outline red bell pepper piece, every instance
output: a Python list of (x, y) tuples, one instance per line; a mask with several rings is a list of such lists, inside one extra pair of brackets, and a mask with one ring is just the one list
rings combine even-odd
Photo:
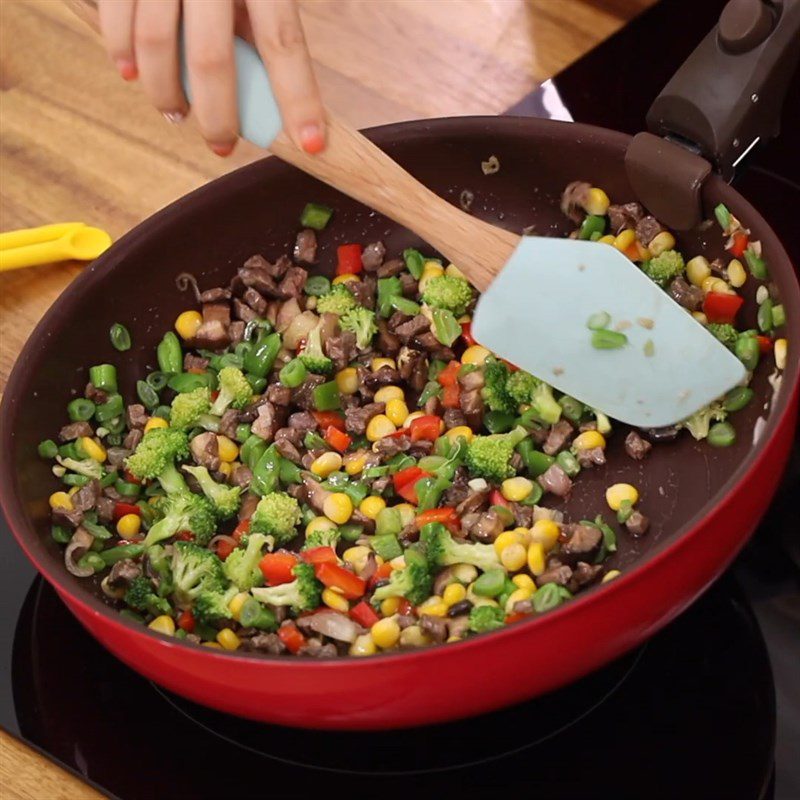
[(513, 373), (517, 371), (519, 371), (519, 367), (505, 359), (501, 359), (503, 362), (507, 367), (511, 373)]
[(225, 540), (220, 540), (216, 545), (216, 555), (223, 561), (225, 561), (235, 548), (234, 544)]
[(334, 564), (339, 563), (334, 549), (329, 546), (320, 546), (303, 551), (300, 555), (301, 559), (305, 562), (311, 564), (333, 563)]
[(398, 607), (398, 613), (401, 615), (408, 615), (413, 613), (414, 606), (406, 599), (402, 598)]
[(207, 372), (203, 369), (198, 367), (191, 367), (186, 370), (187, 373), (201, 375), (206, 373)]
[(350, 436), (336, 427), (332, 425), (326, 429), (324, 437), (326, 442), (334, 449), (341, 453), (345, 452), (351, 444), (352, 440)]
[(114, 521), (118, 521), (122, 517), (128, 514), (135, 514), (141, 517), (141, 509), (136, 505), (119, 501), (114, 505), (113, 517)]
[(217, 400), (215, 399), (217, 399), (219, 395), (219, 391), (217, 390), (212, 390), (210, 396), (212, 402)]
[(231, 535), (237, 543), (240, 543), (242, 538), (249, 533), (250, 523), (250, 518), (246, 518), (239, 522)]
[(334, 563), (322, 563), (315, 566), (315, 574), (318, 580), (326, 586), (339, 589), (346, 599), (357, 599), (363, 596), (366, 590), (366, 581), (348, 570)]
[(506, 508), (510, 508), (509, 502), (504, 498), (500, 491), (495, 489), (491, 492), (490, 497), (490, 505), (497, 505), (502, 506)]
[(393, 570), (391, 563), (386, 562), (378, 567), (368, 581), (369, 588), (374, 588), (379, 582), (389, 578)]
[(337, 260), (336, 275), (351, 274), (359, 274), (363, 269), (361, 258), (362, 252), (362, 248), (360, 244), (345, 244), (337, 247)]
[(457, 376), (462, 364), (457, 361), (452, 361), (437, 375), (437, 380), (443, 387), (455, 385), (457, 384)]
[(283, 624), (278, 631), (278, 636), (289, 652), (293, 654), (297, 653), (302, 646), (306, 641), (304, 635), (300, 632), (295, 623), (290, 621)]
[(194, 541), (194, 535), (191, 531), (187, 530), (181, 530), (176, 534), (174, 538), (180, 541), (185, 541), (189, 542)]
[(415, 485), (418, 480), (425, 477), (431, 477), (431, 473), (425, 471), (416, 466), (412, 466), (400, 471), (393, 476), (393, 483), (395, 492), (408, 502), (416, 505), (418, 501)]
[(471, 322), (461, 323), (462, 336), (467, 346), (473, 346), (477, 343), (472, 334), (471, 327)]
[(124, 468), (123, 473), (124, 480), (130, 483), (140, 484), (143, 482), (139, 478), (132, 474), (128, 469)]
[(513, 613), (505, 617), (504, 624), (512, 624), (520, 621), (524, 619), (530, 615), (519, 612)]
[(342, 414), (332, 411), (313, 411), (312, 413), (318, 425), (322, 430), (327, 431), (328, 427), (333, 427), (341, 431), (345, 431), (345, 420)]
[(193, 633), (195, 626), (195, 619), (190, 609), (184, 609), (179, 616), (177, 623), (178, 627), (189, 633)]
[(761, 355), (762, 354), (766, 354), (770, 352), (773, 348), (774, 343), (772, 339), (766, 336), (760, 335), (756, 337), (758, 342)]
[(703, 303), (703, 310), (709, 322), (714, 323), (733, 324), (737, 313), (744, 303), (744, 299), (738, 295), (716, 292), (709, 292), (706, 296)]
[(741, 258), (744, 254), (749, 244), (749, 238), (747, 234), (740, 232), (733, 234), (731, 245), (728, 247), (728, 251), (736, 258)]
[(410, 425), (409, 430), (412, 442), (424, 440), (435, 442), (440, 434), (442, 419), (436, 415), (424, 415), (413, 420)]
[(367, 601), (362, 600), (349, 611), (349, 616), (360, 625), (368, 629), (381, 619)]
[(452, 409), (456, 409), (460, 408), (460, 388), (458, 384), (443, 387), (442, 398), (442, 404), (445, 408)]
[(272, 586), (284, 584), (293, 581), (295, 577), (292, 572), (293, 568), (297, 565), (298, 561), (294, 554), (284, 551), (280, 551), (273, 553), (269, 553), (263, 556), (259, 563), (259, 567), (267, 584)]
[(425, 524), (439, 522), (448, 527), (453, 524), (458, 525), (458, 518), (455, 507), (441, 507), (424, 511), (418, 514), (415, 519), (416, 528), (422, 528)]

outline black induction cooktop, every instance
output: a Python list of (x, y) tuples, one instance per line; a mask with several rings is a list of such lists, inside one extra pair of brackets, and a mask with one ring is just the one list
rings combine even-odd
[[(551, 800), (630, 798), (701, 800), (800, 799), (800, 545), (797, 504), (800, 487), (800, 444), (796, 443), (792, 463), (776, 499), (755, 536), (728, 573), (679, 618), (640, 649), (571, 686), (517, 707), (453, 724), (386, 733), (331, 733), (294, 730), (249, 722), (205, 709), (161, 690), (114, 659), (85, 632), (25, 560), (3, 521), (0, 533), (0, 725), (87, 780), (105, 794), (126, 800), (325, 796), (438, 797), (450, 790), (465, 798), (493, 798), (512, 793)], [(639, 131), (649, 102), (716, 19), (723, 3), (664, 0), (512, 109), (511, 113), (568, 118), (633, 132)], [(800, 263), (796, 216), (800, 203), (800, 160), (788, 135), (757, 152), (737, 184), (780, 234), (795, 263)], [(790, 134), (800, 128), (800, 80), (794, 79), (783, 126)]]

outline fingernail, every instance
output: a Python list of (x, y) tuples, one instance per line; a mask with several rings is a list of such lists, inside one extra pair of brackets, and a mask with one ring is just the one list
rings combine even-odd
[(210, 149), (218, 156), (222, 157), (226, 157), (231, 154), (235, 146), (235, 143), (213, 144), (209, 144)]
[(138, 76), (138, 70), (135, 63), (131, 60), (127, 59), (118, 59), (115, 63), (122, 78), (127, 81), (135, 80)]
[(299, 136), (302, 148), (309, 154), (318, 154), (325, 148), (325, 139), (323, 129), (319, 124), (314, 123), (304, 126), (300, 131)]
[(162, 114), (166, 120), (172, 124), (178, 124), (182, 122), (185, 118), (185, 112), (178, 110), (173, 111), (166, 111), (162, 112)]

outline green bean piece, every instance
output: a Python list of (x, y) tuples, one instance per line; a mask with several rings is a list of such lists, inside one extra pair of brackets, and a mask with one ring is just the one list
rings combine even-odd
[(183, 355), (180, 342), (176, 334), (169, 330), (164, 336), (157, 347), (157, 358), (160, 370), (169, 373), (178, 373), (182, 371), (183, 367)]
[(46, 459), (54, 459), (58, 453), (58, 446), (52, 439), (45, 439), (38, 446), (38, 453), (41, 458)]
[(148, 374), (146, 378), (146, 382), (154, 391), (159, 392), (163, 390), (167, 386), (170, 375), (160, 371), (155, 371)]
[(312, 397), (315, 409), (319, 411), (335, 410), (341, 408), (340, 395), (337, 382), (334, 380), (322, 384), (314, 388), (312, 393)]
[(723, 404), (725, 409), (729, 412), (736, 412), (746, 407), (750, 402), (754, 396), (754, 391), (750, 388), (746, 386), (738, 386), (730, 390), (725, 396)]
[(110, 433), (105, 437), (106, 443), (111, 446), (118, 446), (122, 444), (123, 438), (122, 434)]
[(268, 383), (267, 378), (260, 377), (247, 373), (244, 375), (249, 382), (254, 394), (262, 394), (266, 388)]
[(418, 400), (418, 407), (422, 408), (431, 397), (438, 397), (441, 395), (442, 389), (441, 385), (435, 380), (431, 380), (426, 383)]
[(605, 233), (606, 224), (606, 220), (604, 216), (589, 214), (583, 221), (579, 229), (578, 238), (582, 240), (591, 240), (594, 235), (597, 239)]
[(281, 457), (274, 444), (264, 451), (252, 469), (253, 475), (249, 490), (262, 497), (277, 490), (279, 481), (279, 474)]
[(67, 410), (70, 420), (75, 422), (80, 421), (88, 421), (95, 413), (95, 405), (90, 400), (83, 398), (74, 398), (67, 406)]
[(112, 538), (112, 533), (104, 526), (84, 518), (82, 525), (95, 539), (103, 541)]
[(602, 515), (598, 515), (594, 521), (594, 525), (599, 528), (603, 535), (603, 545), (608, 552), (615, 552), (617, 548), (617, 540), (616, 533), (605, 521)]
[(778, 328), (786, 324), (786, 316), (784, 306), (781, 304), (774, 304), (772, 308), (772, 327)]
[(106, 565), (100, 554), (95, 552), (90, 551), (80, 558), (77, 565), (81, 568), (90, 568), (96, 573), (102, 571)]
[(252, 344), (247, 341), (241, 341), (235, 346), (234, 351), (236, 356), (243, 360), (245, 356), (252, 348)]
[(321, 296), (330, 292), (331, 288), (330, 280), (326, 276), (317, 275), (309, 277), (305, 284), (304, 291), (308, 296)]
[(333, 209), (325, 205), (314, 203), (307, 203), (301, 214), (300, 221), (301, 226), (319, 231), (322, 231), (327, 225), (333, 214)]
[(160, 401), (158, 394), (145, 380), (138, 380), (136, 384), (137, 395), (144, 406), (151, 411), (158, 407)]
[(586, 412), (586, 406), (576, 399), (568, 395), (564, 395), (557, 401), (562, 409), (563, 416), (570, 421), (576, 423), (580, 422)]
[(82, 487), (88, 483), (90, 479), (86, 476), (72, 473), (67, 473), (62, 477), (62, 481), (65, 485)]
[(720, 226), (723, 230), (727, 230), (730, 224), (731, 220), (730, 212), (724, 204), (720, 203), (714, 209), (715, 216)]
[(126, 481), (119, 478), (115, 483), (115, 488), (118, 493), (126, 497), (137, 497), (139, 494), (141, 489), (140, 485), (135, 483)]
[(307, 369), (299, 358), (295, 358), (290, 361), (280, 370), (279, 377), (281, 383), (288, 388), (295, 388), (301, 385), (307, 377)]
[(247, 627), (253, 627), (264, 630), (275, 630), (278, 626), (274, 612), (269, 608), (265, 606), (254, 598), (250, 597), (244, 603), (239, 613), (239, 621), (242, 626)]
[(423, 470), (427, 472), (433, 472), (447, 462), (447, 458), (443, 455), (429, 455), (422, 457), (419, 461), (418, 466)]
[(392, 296), (389, 302), (392, 308), (404, 314), (415, 316), (420, 313), (421, 307), (418, 303), (402, 296)]
[(124, 416), (124, 405), (122, 397), (118, 394), (113, 394), (108, 397), (108, 401), (95, 407), (95, 417), (99, 423), (106, 423), (113, 419)]
[(607, 328), (611, 321), (611, 315), (604, 311), (593, 313), (587, 320), (587, 328), (591, 330), (602, 330)]
[(78, 460), (81, 458), (75, 446), (75, 442), (70, 442), (62, 445), (58, 448), (58, 454), (63, 458), (70, 458)]
[(67, 544), (72, 539), (73, 531), (68, 527), (55, 524), (51, 526), (51, 534), (53, 539), (60, 544)]
[(623, 333), (616, 331), (604, 330), (594, 330), (591, 337), (591, 343), (594, 348), (599, 349), (619, 349), (625, 346), (628, 342), (627, 336)]
[(104, 423), (104, 427), (108, 430), (110, 434), (122, 434), (126, 428), (126, 421), (123, 415), (110, 419)]
[(238, 369), (241, 369), (243, 365), (243, 357), (235, 353), (224, 353), (219, 357), (218, 366), (215, 364), (215, 369), (219, 370), (226, 367), (234, 367)]
[(383, 536), (390, 535), (395, 536), (401, 532), (403, 526), (400, 512), (395, 507), (384, 507), (378, 514), (375, 520), (375, 531), (377, 536)]
[(131, 337), (127, 328), (120, 323), (114, 323), (111, 327), (109, 333), (112, 345), (119, 351), (123, 352), (129, 350), (131, 346)]
[(157, 513), (152, 505), (148, 501), (141, 499), (136, 502), (137, 507), (140, 509), (140, 515), (142, 523), (145, 530), (149, 530), (149, 529), (155, 521), (157, 517)]
[(751, 244), (744, 253), (745, 260), (753, 277), (759, 280), (766, 280), (769, 276), (765, 260), (753, 250)]
[(490, 569), (479, 576), (473, 584), (473, 592), (479, 596), (491, 598), (497, 597), (505, 589), (506, 579), (506, 573), (501, 569)]
[(773, 322), (772, 321), (773, 303), (768, 297), (759, 305), (757, 313), (757, 322), (759, 330), (765, 333), (771, 331)]
[(244, 443), (250, 436), (251, 434), (251, 428), (250, 424), (244, 423), (237, 425), (234, 438), (240, 443)]
[(620, 507), (617, 512), (617, 520), (620, 524), (624, 524), (629, 519), (633, 512), (633, 505), (630, 500), (625, 499), (620, 503)]
[(105, 566), (110, 566), (121, 560), (129, 558), (136, 558), (144, 552), (145, 548), (143, 544), (130, 544), (124, 545), (116, 546), (101, 552), (100, 555), (103, 560)]
[(416, 280), (419, 280), (423, 273), (425, 258), (419, 251), (413, 248), (408, 248), (403, 251), (403, 258), (407, 269)]
[(572, 596), (568, 589), (555, 583), (548, 583), (535, 592), (532, 598), (533, 605), (536, 612), (541, 613), (548, 611), (560, 605), (566, 600), (570, 599)]
[(521, 505), (532, 507), (538, 504), (544, 493), (542, 488), (539, 483), (534, 481), (533, 484), (533, 488), (530, 494), (521, 501)]
[(435, 381), (440, 373), (448, 366), (446, 361), (439, 359), (433, 359), (430, 363), (428, 371), (428, 381)]
[(266, 442), (259, 436), (252, 434), (242, 445), (240, 452), (240, 460), (248, 466), (252, 470), (267, 448)]
[(522, 457), (529, 474), (533, 477), (537, 477), (547, 471), (551, 465), (555, 462), (555, 458), (540, 451), (536, 450), (534, 445), (531, 439), (524, 439), (516, 448)]
[(579, 462), (571, 452), (565, 450), (559, 453), (556, 457), (556, 462), (569, 477), (575, 477), (581, 470)]
[(749, 371), (754, 371), (759, 362), (760, 356), (760, 350), (757, 338), (752, 335), (747, 335), (741, 334), (737, 339), (734, 348), (735, 355), (738, 357)]
[(266, 377), (272, 369), (276, 358), (281, 347), (281, 336), (277, 333), (266, 334), (262, 332), (253, 348), (245, 355), (243, 367), (245, 371), (259, 377)]
[(717, 447), (727, 447), (732, 445), (736, 440), (736, 434), (735, 430), (731, 424), (727, 422), (718, 422), (711, 426), (707, 438), (708, 443), (712, 446)]
[(350, 542), (356, 542), (363, 534), (364, 530), (363, 526), (355, 523), (347, 523), (338, 527), (338, 529), (343, 541)]
[(207, 387), (212, 388), (217, 381), (211, 372), (197, 373), (186, 373), (178, 372), (170, 377), (167, 384), (169, 388), (176, 392), (181, 393), (189, 392), (201, 387)]
[(292, 484), (298, 484), (302, 483), (302, 469), (287, 458), (281, 458), (279, 473), (281, 483), (285, 485)]
[(102, 488), (106, 488), (114, 484), (118, 478), (118, 474), (116, 470), (111, 470), (105, 475), (100, 479), (100, 484)]
[(483, 424), (491, 434), (496, 434), (505, 433), (511, 430), (514, 426), (516, 418), (515, 415), (500, 411), (490, 411), (484, 415)]
[(116, 393), (118, 389), (117, 380), (117, 372), (115, 366), (108, 364), (101, 364), (89, 368), (89, 379), (94, 387), (108, 393)]

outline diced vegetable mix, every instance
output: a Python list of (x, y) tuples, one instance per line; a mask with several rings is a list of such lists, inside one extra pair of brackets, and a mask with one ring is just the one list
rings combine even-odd
[[(608, 518), (567, 521), (547, 501), (567, 495), (583, 469), (602, 469), (612, 424), (607, 416), (503, 361), (473, 340), (469, 322), (477, 295), (458, 270), (409, 247), (393, 260), (380, 242), (337, 246), (334, 281), (281, 258), (273, 264), (256, 255), (239, 270), (236, 285), (204, 293), (202, 310), (186, 309), (156, 347), (153, 370), (136, 382), (136, 399), (126, 407), (113, 363), (89, 367), (86, 391), (67, 404), (68, 425), (37, 448), (64, 486), (50, 495), (53, 539), (65, 546), (66, 568), (80, 577), (98, 576), (103, 593), (124, 615), (163, 634), (224, 649), (317, 656), (362, 655), (456, 641), (547, 612), (586, 588), (619, 576), (610, 561), (620, 536), (642, 536), (649, 527), (636, 486), (619, 482), (607, 488)], [(724, 205), (714, 210), (732, 257), (727, 265), (676, 251), (674, 236), (636, 204), (614, 207), (601, 189), (578, 183), (567, 188), (562, 206), (578, 226), (573, 236), (620, 248), (739, 357), (751, 373), (767, 357), (781, 370), (786, 361), (785, 309), (763, 284), (758, 290), (757, 330), (736, 327), (743, 302), (736, 289), (769, 275), (759, 244)], [(737, 441), (730, 417), (753, 401), (754, 390), (742, 384), (680, 424), (695, 438), (723, 448)], [(303, 209), (295, 256), (316, 252), (316, 233), (326, 229), (334, 210), (311, 202)], [(586, 322), (588, 345), (601, 350), (625, 347), (629, 340), (600, 308)], [(624, 441), (627, 455), (640, 461), (653, 445), (632, 430)], [(108, 333), (116, 350), (129, 350), (132, 337), (121, 322)], [(656, 357), (650, 340), (643, 354)]]

